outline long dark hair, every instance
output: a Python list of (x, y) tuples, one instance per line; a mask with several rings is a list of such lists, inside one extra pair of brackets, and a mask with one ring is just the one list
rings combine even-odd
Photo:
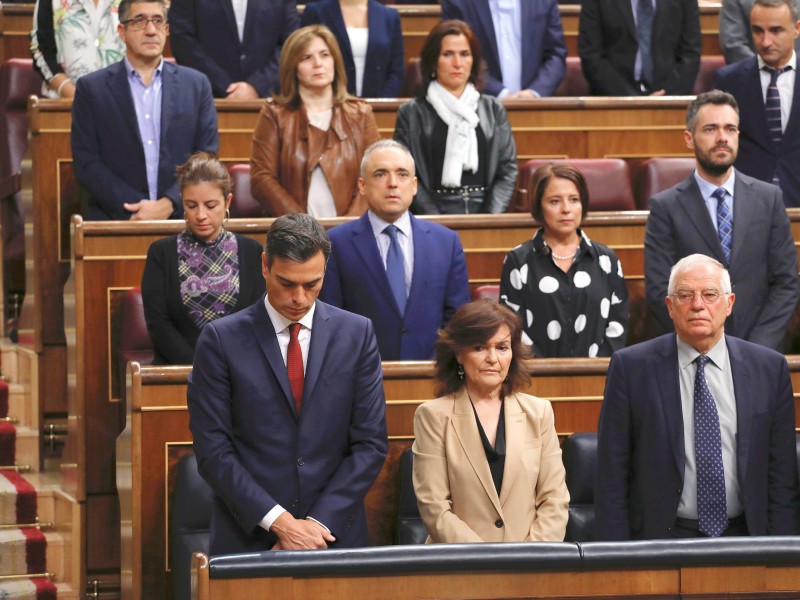
[(479, 76), (481, 72), (481, 54), (480, 45), (477, 38), (467, 23), (459, 20), (442, 21), (432, 28), (423, 45), (420, 55), (420, 66), (422, 77), (422, 85), (420, 91), (420, 97), (425, 98), (429, 83), (436, 77), (438, 62), (441, 52), (442, 39), (449, 35), (464, 35), (468, 42), (473, 60), (469, 81), (479, 88)]

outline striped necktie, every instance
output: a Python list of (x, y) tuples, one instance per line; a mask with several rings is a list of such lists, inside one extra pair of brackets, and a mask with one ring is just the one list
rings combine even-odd
[[(777, 85), (777, 80), (780, 75), (793, 67), (788, 65), (778, 69), (763, 67), (770, 75), (770, 81), (767, 89), (765, 105), (766, 117), (770, 139), (776, 147), (781, 144), (783, 132), (782, 128), (781, 101), (779, 91)], [(773, 173), (772, 183), (779, 185), (780, 181), (777, 173)]]
[(718, 188), (712, 193), (712, 197), (716, 199), (717, 203), (716, 215), (717, 219), (717, 229), (719, 238), (727, 264), (730, 264), (732, 235), (732, 217), (729, 209), (725, 202), (725, 198), (727, 193), (724, 188)]

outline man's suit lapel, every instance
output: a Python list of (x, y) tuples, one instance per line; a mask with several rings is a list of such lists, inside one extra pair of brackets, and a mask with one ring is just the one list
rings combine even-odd
[(180, 83), (177, 66), (164, 61), (162, 71), (162, 86), (161, 88), (162, 100), (160, 132), (160, 154), (163, 158), (169, 146), (168, 139), (168, 135), (170, 127), (171, 116), (177, 113), (178, 105), (180, 94)]
[(737, 464), (740, 484), (744, 481), (743, 476), (747, 471), (747, 466), (752, 418), (757, 409), (755, 405), (759, 400), (759, 391), (753, 388), (752, 383), (755, 379), (750, 376), (748, 361), (742, 354), (740, 343), (734, 339), (726, 336), (726, 344), (728, 349), (734, 388), (735, 401), (737, 413)]
[(455, 395), (454, 409), (452, 423), (457, 436), (467, 458), (474, 470), (487, 496), (499, 514), (502, 514), (500, 503), (494, 484), (477, 427), (472, 406), (467, 393), (465, 389)]
[[(236, 19), (231, 0), (211, 0), (219, 3), (226, 18), (225, 26), (231, 31), (233, 35), (221, 35), (226, 41), (232, 39), (236, 41), (237, 46), (241, 45), (239, 39), (238, 28), (236, 23)], [(261, 2), (257, 1), (247, 3), (245, 19), (245, 28), (243, 34), (243, 39), (247, 39), (248, 29), (252, 29), (253, 18)]]
[(414, 253), (414, 263), (412, 280), (406, 312), (415, 305), (424, 305), (424, 299), (429, 287), (428, 282), (430, 271), (431, 257), (441, 250), (436, 246), (432, 237), (430, 224), (416, 218), (410, 214), (413, 235)]
[[(709, 254), (724, 264), (725, 259), (717, 232), (714, 226), (696, 180), (693, 174), (678, 185), (677, 194), (680, 205), (687, 214), (688, 218), (686, 226), (695, 228), (701, 240), (706, 245), (707, 251), (703, 254)], [(734, 214), (734, 230), (736, 226), (736, 218)]]
[(751, 184), (745, 181), (735, 172), (734, 196), (735, 195), (733, 210), (733, 224), (730, 267), (741, 256), (747, 256), (746, 248), (748, 232), (748, 226), (752, 220), (757, 206)]
[(287, 368), (283, 360), (275, 331), (264, 304), (264, 296), (263, 298), (246, 310), (251, 311), (253, 324), (252, 331), (264, 355), (283, 391), (285, 400), (288, 404), (293, 414), (295, 414), (294, 402), (290, 384), (288, 378)]
[(304, 409), (311, 398), (315, 396), (313, 393), (318, 381), (334, 332), (330, 319), (330, 307), (320, 301), (317, 301), (312, 325), (311, 338), (306, 365), (303, 398)]
[(522, 410), (515, 395), (505, 398), (504, 410), (505, 414), (504, 424), (505, 429), (506, 452), (500, 498), (500, 504), (504, 506), (523, 466), (522, 457), (524, 452), (525, 428), (525, 414)]
[(535, 36), (545, 34), (547, 30), (547, 24), (542, 25), (538, 30), (534, 30), (537, 24), (537, 19), (543, 19), (547, 16), (538, 16), (534, 14), (534, 2), (524, 2), (520, 2), (521, 30), (521, 46), (522, 56), (521, 85), (524, 90), (527, 83), (533, 80), (540, 65), (535, 59), (534, 53), (529, 50), (529, 46), (533, 41)]
[(771, 148), (773, 144), (768, 132), (766, 109), (761, 83), (757, 57), (751, 57), (744, 62), (740, 74), (741, 79), (739, 83), (737, 97), (742, 110), (747, 112), (743, 119), (749, 122), (754, 122), (754, 126), (748, 127), (748, 135), (758, 144), (766, 148)]
[(383, 262), (381, 258), (369, 219), (366, 213), (356, 221), (352, 233), (352, 239), (354, 247), (365, 264), (365, 273), (373, 282), (383, 295), (386, 303), (402, 319), (390, 287)]
[[(634, 15), (630, 0), (617, 0), (617, 5), (621, 11), (624, 22), (634, 40), (638, 39)], [(659, 19), (654, 17), (654, 25), (653, 40), (657, 39), (657, 34)], [(667, 2), (663, 1), (661, 2), (657, 2), (656, 11), (656, 16), (659, 16), (659, 5), (665, 4)]]
[[(474, 8), (477, 14), (478, 18), (475, 24), (475, 29), (483, 29), (485, 38), (489, 40), (489, 48), (482, 48), (482, 53), (490, 53), (495, 64), (500, 66), (499, 53), (491, 12), (488, 0), (468, 0), (474, 3)], [(478, 38), (482, 37), (477, 32)], [(523, 5), (527, 3), (523, 2)]]
[(800, 135), (800, 76), (795, 72), (795, 80), (791, 110), (790, 109), (789, 119), (782, 137), (782, 145), (790, 144), (794, 144)]
[(142, 160), (144, 159), (143, 146), (137, 120), (136, 113), (124, 60), (122, 60), (112, 69), (108, 69), (108, 77), (107, 81), (110, 92), (115, 99), (118, 113), (122, 115), (126, 124), (132, 131), (135, 137), (139, 142), (139, 153)]
[(685, 455), (682, 406), (680, 393), (679, 370), (676, 335), (664, 336), (659, 352), (653, 355), (653, 371), (657, 372), (658, 386), (658, 395), (660, 400), (667, 432), (667, 438), (672, 441), (672, 451), (678, 473), (683, 477), (685, 461)]

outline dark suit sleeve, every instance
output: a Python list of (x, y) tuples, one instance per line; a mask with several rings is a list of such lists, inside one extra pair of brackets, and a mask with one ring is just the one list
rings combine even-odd
[(749, 12), (745, 11), (745, 3), (748, 8), (752, 6), (752, 2), (742, 2), (738, 0), (725, 0), (722, 4), (719, 15), (719, 37), (721, 50), (728, 65), (753, 56), (754, 52), (748, 31), (749, 27)]
[(606, 46), (608, 41), (604, 39), (603, 26), (603, 19), (600, 0), (583, 0), (579, 20), (578, 52), (581, 60), (581, 65), (583, 73), (590, 85), (593, 94), (598, 95), (623, 96), (637, 96), (641, 93), (622, 75), (618, 71), (607, 57)]
[(224, 502), (233, 516), (245, 531), (253, 531), (264, 517), (277, 503), (267, 491), (261, 487), (243, 465), (231, 441), (236, 428), (233, 418), (231, 402), (232, 392), (229, 366), (223, 352), (222, 343), (212, 321), (204, 327), (198, 340), (192, 372), (189, 378), (187, 396), (194, 452), (197, 456), (198, 470), (214, 491)]
[(441, 0), (441, 21), (457, 19), (458, 20), (464, 20), (464, 15), (458, 3), (453, 0)]
[[(225, 97), (227, 87), (233, 82), (230, 76), (214, 59), (205, 49), (199, 37), (197, 23), (202, 10), (202, 0), (173, 0), (169, 7), (170, 41), (171, 49), (178, 63), (195, 69), (205, 74), (209, 78), (214, 94), (219, 97)], [(233, 41), (221, 39), (218, 43), (233, 43)]]
[(397, 98), (402, 96), (405, 77), (404, 56), (404, 47), (400, 14), (393, 8), (390, 12), (391, 16), (391, 22), (392, 36), (390, 49), (391, 57), (389, 64), (387, 65), (386, 80), (381, 93), (381, 97), (388, 98)]
[(611, 358), (608, 371), (603, 402), (598, 427), (598, 436), (597, 475), (595, 485), (595, 539), (601, 541), (630, 540), (630, 495), (629, 482), (631, 470), (631, 420), (630, 401), (627, 377), (623, 363), (619, 353), (615, 353)]
[(644, 262), (647, 306), (666, 331), (673, 331), (673, 324), (666, 307), (665, 299), (667, 295), (670, 270), (676, 261), (674, 225), (661, 199), (652, 198), (649, 205), (650, 211), (646, 224)]
[(348, 527), (350, 519), (360, 505), (379, 473), (386, 457), (388, 446), (385, 416), (385, 400), (382, 375), (382, 366), (372, 323), (368, 321), (363, 328), (359, 347), (352, 350), (359, 357), (354, 363), (356, 367), (348, 437), (349, 443), (349, 452), (341, 462), (338, 468), (308, 511), (308, 516), (327, 526), (334, 536)]
[[(169, 254), (164, 244), (157, 243), (150, 246), (141, 283), (142, 300), (148, 332), (155, 349), (170, 364), (184, 365), (193, 363), (194, 347), (180, 332), (170, 311), (167, 298), (175, 293), (175, 289), (168, 289), (167, 274), (170, 270), (166, 264)], [(172, 282), (175, 287), (180, 285), (179, 281)]]
[[(85, 78), (80, 78), (76, 85), (76, 92), (72, 107), (72, 117), (71, 140), (74, 167), (77, 180), (89, 193), (98, 204), (102, 205), (104, 211), (118, 220), (128, 220), (132, 214), (123, 208), (123, 203), (134, 203), (144, 199), (146, 195), (132, 187), (110, 170), (104, 162), (99, 144), (100, 135), (94, 115), (108, 108), (103, 106), (87, 84)], [(122, 136), (119, 143), (124, 144), (128, 139)]]
[(667, 95), (690, 94), (699, 70), (702, 41), (700, 28), (698, 4), (696, 0), (682, 0), (682, 7), (683, 22), (681, 28), (680, 39), (674, 60), (674, 68), (660, 87), (664, 89)]
[(457, 234), (452, 234), (452, 253), (447, 281), (443, 314), (443, 320), (442, 327), (446, 324), (458, 308), (470, 301), (469, 287), (467, 270), (463, 248), (459, 238)]
[(800, 501), (798, 493), (798, 481), (794, 401), (791, 380), (786, 359), (782, 358), (779, 377), (779, 390), (776, 400), (776, 410), (772, 417), (770, 436), (768, 489), (768, 534), (773, 535), (794, 535), (798, 533), (798, 511), (800, 507)]
[(282, 4), (283, 9), (282, 22), (280, 26), (281, 35), (279, 43), (261, 67), (248, 76), (247, 80), (259, 93), (260, 97), (266, 97), (279, 87), (278, 74), (279, 61), (283, 44), (291, 33), (298, 28), (299, 19), (295, 0), (288, 1), (284, 0)]
[(781, 351), (786, 328), (797, 303), (800, 292), (800, 281), (798, 277), (798, 260), (788, 218), (779, 189), (774, 187), (775, 196), (772, 201), (772, 214), (769, 245), (766, 267), (769, 289), (766, 301), (762, 307), (757, 321), (748, 339), (753, 342)]
[(566, 74), (566, 65), (567, 47), (564, 39), (563, 28), (560, 15), (559, 5), (556, 1), (552, 0), (544, 32), (543, 50), (542, 61), (536, 73), (534, 80), (525, 86), (534, 91), (541, 97), (552, 96)]
[[(194, 73), (193, 88), (197, 114), (195, 125), (195, 134), (191, 152), (204, 151), (219, 153), (219, 143), (217, 114), (208, 77), (199, 73)], [(163, 195), (167, 197), (172, 201), (174, 208), (173, 218), (181, 218), (183, 214), (183, 207), (178, 179), (175, 177), (173, 182)], [(189, 157), (177, 156), (178, 152), (173, 152), (173, 156), (176, 161), (180, 160), (180, 164)], [(187, 90), (189, 82), (182, 79), (183, 89)], [(165, 141), (169, 144), (169, 138)]]

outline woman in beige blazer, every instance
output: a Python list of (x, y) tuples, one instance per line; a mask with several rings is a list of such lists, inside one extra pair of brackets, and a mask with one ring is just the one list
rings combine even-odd
[(569, 497), (552, 408), (548, 401), (519, 392), (529, 385), (523, 361), (525, 354), (518, 317), (508, 309), (492, 301), (483, 300), (462, 306), (439, 334), (436, 347), (436, 375), (438, 399), (421, 404), (415, 413), (413, 482), (421, 516), (429, 534), (428, 542), (462, 543), (481, 542), (563, 541), (567, 522)]

